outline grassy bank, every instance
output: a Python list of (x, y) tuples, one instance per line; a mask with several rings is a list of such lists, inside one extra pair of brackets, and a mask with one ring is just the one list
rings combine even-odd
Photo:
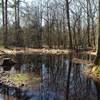
[(83, 74), (88, 78), (92, 79), (97, 82), (100, 83), (100, 66), (91, 65), (87, 65), (89, 66), (87, 67), (83, 70)]

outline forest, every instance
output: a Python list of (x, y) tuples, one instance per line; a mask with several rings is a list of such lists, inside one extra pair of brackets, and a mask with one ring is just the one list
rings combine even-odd
[(23, 47), (42, 48), (65, 48), (63, 49), (70, 48), (74, 48), (72, 49), (79, 48), (96, 48), (96, 44), (97, 42), (96, 40), (98, 32), (98, 0), (51, 0), (31, 1), (31, 3), (27, 1), (21, 0), (1, 0), (0, 5), (0, 10), (1, 15), (0, 20), (1, 20), (0, 29), (0, 44), (6, 47), (11, 46)]
[(100, 100), (100, 0), (0, 0), (0, 59), (0, 100)]

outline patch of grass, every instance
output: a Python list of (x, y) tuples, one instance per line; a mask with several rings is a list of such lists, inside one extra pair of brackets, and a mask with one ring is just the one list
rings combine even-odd
[(14, 74), (16, 75), (11, 75), (9, 78), (10, 81), (16, 85), (26, 83), (28, 80), (28, 75), (26, 74)]
[(100, 75), (100, 67), (96, 66), (97, 67), (93, 73), (96, 75)]
[(83, 69), (85, 70), (83, 71), (85, 76), (90, 79), (92, 79), (97, 82), (100, 83), (100, 66), (92, 65), (94, 66), (89, 65)]
[(29, 85), (36, 85), (40, 83), (40, 77), (38, 76), (32, 76), (28, 74), (13, 74), (15, 75), (10, 75), (8, 79), (10, 79), (8, 80), (16, 86), (21, 86), (21, 84), (27, 85), (31, 84)]
[(100, 66), (94, 66), (91, 71), (91, 74), (90, 74), (93, 80), (99, 83), (100, 83)]

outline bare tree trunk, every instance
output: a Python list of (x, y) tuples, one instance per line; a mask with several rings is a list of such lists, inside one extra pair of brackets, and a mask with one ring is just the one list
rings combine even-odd
[(8, 0), (5, 0), (5, 14), (3, 15), (5, 15), (4, 19), (5, 17), (4, 23), (5, 21), (4, 25), (5, 29), (4, 27), (4, 46), (6, 49), (8, 45), (7, 44), (7, 39), (8, 29), (8, 24), (7, 26), (8, 22), (7, 16), (8, 18), (7, 13), (8, 13), (7, 10), (7, 4)]
[[(17, 12), (16, 7), (17, 9), (16, 4), (16, 0), (14, 1), (15, 9), (15, 39), (16, 41), (17, 33)], [(15, 44), (18, 44), (16, 42), (15, 40)]]
[[(5, 14), (4, 9), (4, 0), (2, 0), (2, 17), (3, 23), (2, 21), (3, 25), (3, 35), (5, 39), (4, 31), (5, 25), (5, 24), (4, 20), (5, 22), (4, 15), (5, 17), (4, 12)], [(5, 44), (5, 43), (4, 42), (4, 44)]]
[(76, 20), (73, 26), (74, 39), (75, 44), (74, 45), (75, 50), (78, 46), (77, 43), (76, 35), (77, 37), (76, 32)]
[(94, 62), (96, 65), (100, 65), (100, 0), (99, 1), (99, 27), (98, 32), (99, 30), (98, 35), (98, 45), (96, 58)]
[(70, 21), (70, 17), (69, 8), (69, 4), (68, 0), (64, 0), (66, 1), (66, 8), (67, 20), (68, 27), (69, 35), (69, 48), (72, 49), (73, 48), (72, 45), (72, 37), (71, 32)]
[(90, 47), (91, 46), (90, 41), (90, 0), (87, 0), (87, 25), (88, 23), (87, 28), (88, 40), (88, 46)]
[(97, 46), (96, 45), (95, 40), (95, 33), (94, 22), (94, 18), (92, 16), (92, 31), (93, 41), (92, 39), (93, 43), (93, 47)]
[(62, 16), (63, 24), (62, 22), (63, 26), (63, 37), (64, 37), (63, 41), (63, 45), (64, 49), (67, 47), (66, 38), (66, 31), (65, 26), (66, 28), (65, 24), (65, 20), (64, 11), (64, 6), (63, 8), (63, 18)]
[(17, 3), (17, 31), (16, 42), (16, 46), (20, 46), (20, 44), (23, 44), (21, 43), (20, 42), (20, 38), (19, 34), (20, 30), (20, 24), (19, 11), (19, 4), (20, 0), (18, 0)]

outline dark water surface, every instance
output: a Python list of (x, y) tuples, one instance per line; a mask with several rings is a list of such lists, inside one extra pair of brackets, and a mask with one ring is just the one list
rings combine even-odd
[[(81, 72), (85, 65), (81, 64), (76, 64), (71, 62), (72, 55), (18, 55), (14, 56), (10, 56), (18, 62), (18, 64), (14, 66), (10, 67), (4, 70), (8, 70), (12, 73), (29, 73), (29, 76), (30, 78), (33, 72), (33, 77), (37, 76), (40, 77), (40, 81), (36, 83), (32, 84), (27, 88), (26, 87), (23, 89), (22, 90), (20, 89), (4, 85), (5, 84), (0, 84), (0, 91), (1, 95), (0, 96), (0, 100), (97, 100), (97, 92), (96, 87), (93, 81), (90, 80), (85, 78), (82, 74)], [(87, 55), (83, 56), (78, 55), (79, 58), (92, 61), (94, 57), (92, 56)], [(1, 69), (3, 69), (2, 66)]]

